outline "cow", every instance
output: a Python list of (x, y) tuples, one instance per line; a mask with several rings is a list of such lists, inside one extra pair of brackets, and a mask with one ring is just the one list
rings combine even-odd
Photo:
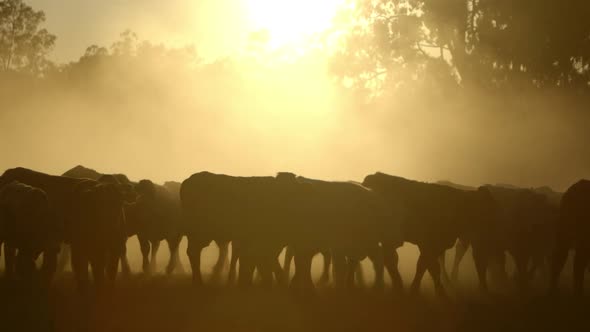
[(509, 188), (494, 186), (487, 186), (500, 207), (501, 214), (500, 223), (501, 241), (502, 249), (511, 255), (515, 263), (516, 269), (516, 279), (517, 285), (521, 290), (525, 288), (530, 278), (530, 273), (528, 269), (529, 264), (533, 259), (535, 252), (535, 247), (538, 242), (536, 238), (543, 239), (543, 230), (550, 226), (551, 208), (548, 204), (545, 196), (531, 190), (523, 189)]
[(10, 280), (16, 274), (22, 280), (32, 281), (35, 276), (35, 261), (43, 253), (43, 262), (41, 270), (41, 282), (46, 285), (50, 284), (54, 273), (61, 240), (62, 225), (59, 219), (55, 217), (46, 194), (43, 190), (19, 182), (14, 181), (0, 188), (0, 246), (4, 241), (5, 247), (5, 273)]
[[(150, 273), (154, 271), (156, 266), (156, 257), (161, 241), (166, 239), (170, 252), (170, 259), (165, 271), (170, 275), (179, 265), (178, 247), (182, 236), (182, 217), (178, 193), (170, 192), (166, 187), (155, 184), (149, 180), (140, 180), (135, 188), (138, 197), (136, 202), (127, 206), (126, 210), (128, 218), (128, 235), (133, 234), (137, 234), (143, 258), (143, 262), (142, 266), (145, 273)], [(151, 260), (149, 257), (151, 251)]]
[[(120, 190), (123, 194), (126, 202), (131, 202), (135, 201), (137, 194), (134, 187), (137, 184), (133, 182), (124, 174), (102, 174), (93, 169), (78, 165), (63, 173), (62, 176), (79, 179), (88, 179), (95, 180), (102, 183), (109, 183), (118, 186)], [(71, 259), (71, 249), (68, 244), (63, 243), (58, 263), (58, 272), (63, 272)], [(125, 247), (121, 257), (121, 268), (124, 275), (130, 275), (130, 268)], [(131, 236), (136, 235), (133, 233), (128, 235)]]
[[(193, 282), (198, 285), (202, 283), (200, 268), (200, 256), (202, 248), (208, 246), (211, 241), (222, 242), (232, 241), (234, 248), (239, 247), (240, 270), (239, 275), (239, 284), (243, 286), (250, 284), (253, 270), (257, 267), (266, 285), (271, 285), (274, 275), (279, 273), (277, 257), (286, 244), (284, 238), (288, 225), (295, 216), (293, 209), (294, 203), (290, 199), (288, 190), (281, 187), (274, 177), (238, 177), (202, 172), (194, 174), (182, 183), (180, 195), (188, 242), (187, 252), (193, 273)], [(281, 275), (276, 279), (282, 279)]]
[(497, 205), (490, 192), (487, 188), (481, 187), (474, 191), (467, 191), (436, 184), (419, 182), (381, 173), (375, 173), (364, 178), (363, 185), (374, 190), (393, 204), (399, 204), (404, 213), (402, 226), (403, 240), (418, 246), (420, 253), (416, 268), (416, 272), (411, 287), (412, 294), (418, 292), (423, 275), (427, 269), (432, 276), (437, 294), (445, 297), (445, 291), (441, 281), (441, 273), (439, 259), (447, 249), (451, 248), (459, 237), (467, 238), (471, 241), (473, 248), (473, 253), (480, 282), (480, 287), (483, 291), (487, 291), (486, 271), (489, 259), (498, 253), (494, 242), (497, 238), (496, 232)]
[[(60, 237), (62, 241), (72, 245), (72, 263), (79, 290), (84, 293), (88, 288), (88, 275), (87, 266), (89, 261), (93, 266), (93, 271), (97, 285), (102, 289), (106, 267), (106, 256), (121, 250), (120, 231), (124, 224), (123, 204), (124, 195), (118, 186), (111, 184), (103, 184), (93, 180), (50, 175), (23, 168), (16, 168), (5, 171), (0, 180), (0, 185), (16, 181), (41, 189), (46, 193), (53, 213), (64, 226)], [(109, 265), (109, 279), (113, 281), (117, 271), (111, 271), (114, 264), (114, 257)]]
[[(100, 180), (105, 174), (97, 172), (96, 170), (85, 167), (81, 165), (77, 165), (62, 174), (62, 176), (74, 178), (85, 179)], [(108, 174), (116, 179), (116, 183), (123, 184), (134, 184), (125, 174)], [(110, 180), (104, 180), (107, 181), (112, 181)]]
[[(322, 181), (298, 176), (295, 180), (300, 188), (297, 208), (300, 218), (291, 228), (288, 242), (294, 253), (296, 269), (292, 282), (293, 286), (308, 289), (313, 287), (310, 274), (311, 260), (316, 253), (327, 249), (331, 255), (334, 268), (334, 280), (337, 286), (342, 285), (353, 288), (355, 280), (355, 272), (359, 270), (360, 260), (370, 256), (375, 264), (382, 262), (375, 259), (376, 250), (380, 250), (381, 246), (388, 247), (392, 246), (396, 248), (402, 245), (400, 212), (393, 204), (388, 204), (372, 190), (358, 183), (348, 182)], [(396, 266), (387, 265), (391, 272), (395, 288), (401, 288), (401, 278), (395, 278), (400, 275)], [(387, 261), (395, 260), (397, 256), (391, 255)]]
[[(516, 285), (521, 291), (526, 288), (536, 269), (542, 267), (547, 257), (547, 248), (551, 248), (550, 234), (555, 220), (556, 206), (552, 204), (544, 193), (531, 189), (524, 189), (512, 186), (486, 185), (497, 203), (500, 211), (500, 216), (497, 220), (499, 223), (497, 228), (501, 235), (497, 244), (502, 252), (509, 253), (516, 265)], [(452, 281), (457, 281), (459, 264), (469, 245), (469, 239), (460, 238), (456, 246), (456, 251), (452, 274)], [(501, 282), (506, 283), (507, 279), (504, 256), (502, 253), (497, 257), (495, 275)]]
[(562, 197), (558, 221), (555, 227), (555, 241), (553, 253), (550, 282), (550, 292), (555, 292), (557, 288), (559, 277), (571, 248), (575, 251), (574, 266), (574, 280), (573, 284), (574, 292), (577, 296), (581, 296), (584, 291), (584, 274), (590, 258), (590, 180), (583, 179), (574, 184), (566, 191)]
[[(66, 224), (71, 222), (75, 217), (74, 194), (74, 188), (83, 180), (57, 176), (54, 176), (24, 168), (20, 167), (6, 170), (0, 179), (0, 187), (13, 181), (17, 181), (31, 186), (43, 190), (46, 194), (55, 217), (64, 225), (64, 230)], [(67, 241), (65, 231), (60, 234), (62, 241)]]
[[(219, 277), (224, 267), (228, 263), (229, 251), (229, 245), (230, 241), (222, 240), (216, 240), (215, 242), (218, 248), (219, 252), (218, 258), (214, 266), (213, 270), (213, 274), (214, 278)], [(238, 244), (234, 243), (232, 246), (232, 256), (231, 261), (228, 282), (232, 284), (235, 278), (236, 268), (237, 262), (239, 258), (239, 251)], [(180, 190), (182, 183), (174, 181), (166, 181), (163, 186), (179, 200), (180, 200)]]
[(88, 288), (88, 266), (92, 266), (92, 272), (97, 291), (105, 287), (105, 278), (112, 285), (115, 280), (120, 258), (123, 252), (127, 237), (126, 232), (124, 205), (125, 200), (124, 195), (116, 184), (108, 183), (102, 183), (92, 180), (82, 180), (74, 189), (75, 220), (65, 225), (66, 237), (71, 246), (72, 252), (72, 267), (80, 289), (84, 293)]
[[(319, 283), (324, 284), (329, 281), (329, 270), (331, 265), (332, 259), (332, 255), (329, 249), (320, 249), (320, 253), (322, 254), (323, 260), (323, 268)], [(293, 260), (294, 254), (292, 247), (287, 247), (285, 253), (284, 261), (283, 266), (284, 272), (286, 276), (289, 276), (291, 267), (291, 264)]]
[(559, 218), (559, 210), (563, 193), (555, 191), (548, 187), (539, 187), (532, 190), (536, 193), (541, 194), (546, 198), (545, 214), (544, 219), (546, 222), (535, 225), (533, 232), (532, 257), (532, 263), (529, 270), (529, 278), (534, 278), (536, 273), (540, 272), (543, 277), (549, 280), (550, 272), (551, 258), (555, 242), (554, 232)]

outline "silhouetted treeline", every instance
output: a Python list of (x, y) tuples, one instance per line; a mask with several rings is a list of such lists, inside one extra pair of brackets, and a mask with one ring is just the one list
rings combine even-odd
[(375, 84), (387, 89), (402, 87), (406, 90), (423, 84), (425, 89), (447, 89), (455, 87), (478, 88), (507, 91), (557, 87), (563, 90), (572, 90), (583, 93), (588, 90), (590, 78), (590, 24), (587, 19), (590, 12), (590, 3), (575, 0), (559, 1), (517, 1), (455, 0), (389, 0), (385, 1), (359, 1), (351, 17), (354, 21), (334, 67), (339, 75), (350, 80), (359, 88), (373, 88)]
[[(374, 89), (379, 86), (386, 91), (393, 88), (453, 89), (454, 86), (509, 90), (514, 89), (525, 90), (541, 88), (556, 88), (584, 92), (590, 88), (590, 24), (586, 18), (590, 15), (590, 4), (583, 1), (525, 0), (518, 3), (477, 0), (401, 0), (375, 1), (357, 0), (353, 12), (343, 12), (349, 21), (339, 50), (334, 57), (333, 68), (335, 74), (357, 88)], [(193, 48), (172, 49), (138, 40), (136, 35), (129, 31), (123, 33), (120, 39), (108, 48), (95, 45), (90, 46), (78, 61), (65, 65), (51, 64), (47, 57), (57, 37), (41, 27), (45, 17), (43, 11), (36, 11), (21, 0), (6, 0), (0, 2), (1, 35), (0, 54), (3, 75), (12, 71), (50, 78), (64, 75), (71, 79), (92, 77), (99, 71), (111, 68), (122, 74), (146, 65), (152, 71), (163, 70), (167, 73), (186, 72), (196, 68), (200, 60)], [(141, 83), (143, 77), (135, 77)]]
[[(21, 53), (19, 63), (0, 69), (0, 130), (12, 160), (1, 166), (52, 161), (54, 171), (74, 162), (97, 163), (101, 153), (115, 164), (155, 164), (149, 155), (171, 161), (166, 172), (185, 176), (189, 170), (176, 165), (197, 164), (199, 169), (221, 168), (237, 150), (251, 157), (237, 173), (250, 174), (269, 155), (282, 155), (283, 164), (296, 165), (303, 173), (320, 172), (318, 166), (309, 167), (307, 151), (330, 155), (334, 164), (344, 165), (333, 178), (357, 177), (380, 165), (389, 165), (393, 172), (424, 179), (450, 178), (471, 185), (491, 179), (530, 187), (547, 184), (562, 190), (578, 178), (586, 177), (590, 164), (589, 136), (590, 104), (588, 58), (588, 5), (579, 1), (525, 1), (515, 5), (479, 0), (451, 1), (381, 1), (377, 3), (359, 0), (353, 12), (347, 12), (334, 28), (338, 47), (315, 50), (291, 61), (272, 64), (273, 57), (238, 54), (213, 60), (200, 58), (198, 48), (163, 45), (143, 40), (129, 30), (111, 45), (92, 45), (76, 60), (66, 64), (51, 63), (47, 58), (55, 40), (41, 45), (36, 35), (51, 36), (51, 32), (43, 31), (43, 13), (24, 7), (37, 18), (30, 20), (27, 46), (35, 41), (44, 65), (33, 70), (25, 64), (37, 63), (31, 53)], [(57, 165), (53, 157), (74, 149), (90, 154)], [(190, 157), (179, 147), (190, 146), (204, 155)], [(0, 58), (5, 59), (9, 49), (4, 41), (0, 45)], [(440, 168), (426, 170), (423, 166), (436, 161)], [(0, 1), (4, 5), (22, 4), (21, 0)], [(302, 132), (309, 133), (310, 140), (300, 140)], [(20, 135), (23, 128), (38, 135)], [(137, 163), (129, 152), (144, 158)], [(350, 157), (373, 152), (368, 158)], [(283, 166), (269, 165), (266, 172)], [(38, 137), (45, 137), (44, 144), (39, 144)], [(10, 142), (20, 142), (16, 150)]]

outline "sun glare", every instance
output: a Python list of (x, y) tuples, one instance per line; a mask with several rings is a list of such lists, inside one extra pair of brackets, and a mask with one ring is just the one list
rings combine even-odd
[(287, 46), (304, 42), (305, 38), (315, 33), (324, 31), (332, 26), (332, 21), (340, 7), (344, 4), (345, 0), (300, 0), (296, 1), (280, 0), (242, 0), (246, 2), (247, 14), (251, 25), (255, 31), (266, 31), (268, 34), (267, 46), (275, 47)]

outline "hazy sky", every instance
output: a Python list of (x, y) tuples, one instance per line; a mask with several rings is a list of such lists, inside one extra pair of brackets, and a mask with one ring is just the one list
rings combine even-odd
[(28, 0), (27, 2), (35, 8), (45, 11), (47, 18), (46, 27), (58, 37), (54, 54), (55, 58), (61, 61), (77, 59), (90, 44), (109, 45), (123, 30), (130, 29), (138, 33), (140, 39), (146, 39), (157, 42), (165, 42), (169, 44), (179, 44), (194, 43), (205, 56), (213, 56), (230, 52), (248, 35), (248, 20), (242, 1), (238, 0), (111, 0)]
[[(343, 4), (344, 0), (301, 0), (295, 1), (281, 0), (101, 0), (28, 0), (27, 3), (38, 9), (45, 11), (47, 18), (46, 27), (58, 37), (53, 57), (59, 61), (67, 61), (77, 59), (90, 44), (109, 45), (126, 29), (132, 29), (142, 39), (174, 45), (194, 44), (202, 56), (210, 58), (233, 53), (244, 46), (251, 33), (263, 29), (270, 31), (272, 41), (292, 41), (304, 33), (308, 34), (327, 28), (339, 5)], [(300, 17), (305, 17), (305, 21), (301, 21)]]
[[(334, 84), (328, 72), (325, 54), (305, 53), (294, 63), (282, 62), (275, 51), (265, 53), (262, 67), (244, 65), (235, 78), (218, 86), (212, 84), (218, 77), (202, 77), (203, 85), (194, 87), (192, 78), (161, 73), (154, 77), (154, 88), (131, 90), (119, 100), (115, 97), (97, 103), (85, 94), (65, 90), (37, 99), (27, 97), (19, 110), (0, 111), (0, 151), (10, 151), (0, 159), (0, 169), (23, 166), (58, 175), (79, 163), (104, 172), (126, 172), (132, 179), (181, 180), (194, 172), (203, 170), (238, 175), (271, 175), (278, 171), (291, 171), (311, 177), (360, 181), (367, 174), (380, 171), (425, 181), (449, 180), (470, 185), (501, 182), (524, 186), (550, 185), (562, 190), (581, 177), (590, 177), (590, 156), (587, 143), (590, 115), (560, 102), (559, 96), (517, 96), (524, 106), (505, 112), (502, 101), (486, 94), (469, 96), (473, 104), (450, 100), (446, 104), (416, 109), (415, 101), (385, 100), (374, 109), (352, 102)], [(141, 39), (173, 45), (194, 44), (201, 56), (211, 58), (243, 51), (252, 32), (265, 30), (266, 48), (289, 45), (279, 51), (296, 54), (300, 51), (303, 37), (328, 27), (338, 7), (346, 0), (167, 0), (100, 0), (27, 0), (28, 4), (47, 13), (46, 27), (59, 37), (52, 58), (65, 62), (78, 59), (91, 44), (109, 46), (126, 28), (135, 31)], [(113, 75), (114, 87), (130, 78), (107, 72), (105, 76)], [(23, 135), (22, 127), (34, 132), (38, 135)], [(86, 80), (105, 79), (99, 75)]]

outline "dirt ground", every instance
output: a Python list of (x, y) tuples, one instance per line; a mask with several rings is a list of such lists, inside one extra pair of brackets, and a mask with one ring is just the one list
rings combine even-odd
[[(355, 290), (335, 289), (329, 285), (320, 287), (313, 293), (305, 294), (277, 286), (270, 290), (257, 286), (244, 290), (225, 285), (227, 266), (223, 269), (221, 279), (212, 278), (213, 267), (219, 251), (213, 246), (207, 248), (202, 255), (205, 286), (196, 288), (191, 285), (190, 268), (184, 254), (180, 257), (187, 273), (168, 276), (161, 273), (167, 260), (167, 250), (161, 250), (158, 256), (160, 272), (148, 277), (141, 273), (141, 259), (135, 244), (130, 241), (128, 245), (133, 273), (130, 277), (119, 276), (114, 288), (99, 296), (82, 297), (77, 293), (73, 276), (69, 271), (57, 277), (49, 291), (42, 291), (7, 282), (0, 271), (0, 332), (27, 331), (139, 331), (143, 332), (226, 331), (379, 331), (537, 331), (588, 330), (590, 326), (590, 298), (575, 299), (571, 294), (571, 261), (567, 265), (561, 279), (561, 293), (553, 297), (546, 296), (546, 282), (539, 277), (528, 294), (519, 294), (513, 289), (492, 288), (490, 294), (484, 296), (478, 291), (472, 259), (469, 254), (462, 264), (458, 285), (446, 284), (450, 299), (444, 300), (435, 297), (432, 290), (432, 281), (427, 274), (423, 281), (421, 295), (393, 294), (386, 276), (386, 290), (378, 292), (372, 289), (373, 274), (369, 261), (362, 262), (365, 283)], [(406, 246), (400, 249), (400, 270), (407, 289), (413, 275), (417, 254), (416, 247)], [(317, 256), (314, 260), (314, 280), (318, 282), (321, 272), (322, 258)], [(590, 294), (590, 273), (586, 289)]]
[(435, 298), (429, 291), (417, 296), (394, 294), (387, 290), (381, 294), (369, 288), (351, 291), (322, 288), (311, 294), (301, 294), (289, 289), (277, 288), (268, 290), (256, 287), (246, 290), (230, 287), (210, 285), (199, 288), (192, 287), (189, 276), (184, 275), (168, 277), (161, 275), (146, 277), (139, 274), (119, 281), (115, 288), (105, 294), (83, 298), (77, 294), (71, 273), (58, 278), (48, 293), (27, 289), (0, 281), (0, 326), (2, 331), (213, 331), (379, 331), (384, 330), (407, 331), (512, 331), (577, 330), (590, 325), (590, 298), (576, 299), (565, 293), (551, 298), (541, 294), (520, 296), (494, 294), (483, 296), (467, 291), (459, 291), (447, 300)]

